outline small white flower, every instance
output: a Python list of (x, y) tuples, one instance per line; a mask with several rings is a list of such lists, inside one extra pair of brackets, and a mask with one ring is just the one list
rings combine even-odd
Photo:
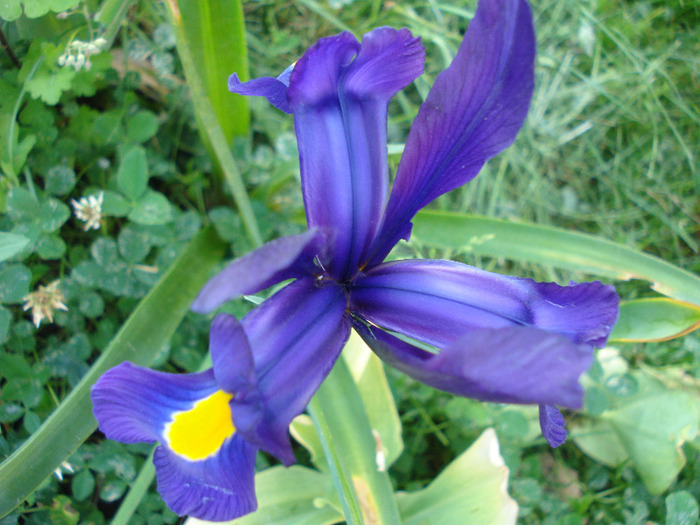
[(85, 222), (84, 229), (86, 231), (93, 229), (99, 229), (103, 218), (102, 211), (102, 206), (104, 198), (104, 193), (101, 192), (96, 195), (91, 195), (87, 197), (83, 197), (78, 200), (72, 199), (71, 203), (74, 209), (75, 216), (80, 220)]
[(87, 70), (91, 69), (92, 64), (89, 57), (99, 53), (106, 47), (107, 42), (104, 38), (100, 37), (91, 42), (87, 42), (79, 40), (72, 40), (62, 55), (58, 59), (59, 66), (65, 66), (72, 67), (75, 71), (79, 71), (83, 68)]
[(63, 481), (63, 470), (64, 470), (72, 474), (75, 472), (72, 465), (69, 462), (65, 461), (63, 462), (62, 462), (60, 466), (54, 470), (54, 474), (59, 481)]
[(56, 309), (67, 311), (68, 307), (64, 303), (65, 298), (59, 288), (60, 280), (56, 280), (46, 286), (38, 286), (37, 290), (29, 294), (22, 299), (26, 302), (23, 307), (24, 311), (31, 310), (32, 312), (33, 323), (38, 329), (43, 319), (47, 319), (49, 323), (53, 323), (53, 314)]

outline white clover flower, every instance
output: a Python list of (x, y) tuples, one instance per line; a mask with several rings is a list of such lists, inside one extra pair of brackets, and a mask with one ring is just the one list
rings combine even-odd
[(75, 40), (69, 43), (64, 52), (58, 59), (59, 66), (65, 66), (72, 67), (75, 71), (79, 71), (83, 68), (87, 70), (91, 69), (92, 64), (89, 57), (102, 51), (107, 46), (107, 42), (104, 38), (100, 37), (93, 41), (87, 42), (79, 40)]
[(80, 220), (85, 222), (84, 229), (86, 231), (93, 229), (99, 229), (103, 218), (102, 211), (102, 206), (104, 198), (104, 192), (100, 192), (96, 195), (91, 195), (87, 197), (83, 197), (78, 200), (72, 199), (71, 203), (74, 209), (75, 216)]
[(60, 280), (56, 280), (46, 286), (38, 286), (37, 290), (29, 294), (23, 298), (24, 304), (23, 306), (24, 312), (31, 309), (32, 313), (33, 323), (38, 329), (43, 319), (47, 319), (49, 323), (53, 323), (53, 314), (56, 309), (67, 311), (68, 307), (64, 303), (65, 298), (59, 288)]

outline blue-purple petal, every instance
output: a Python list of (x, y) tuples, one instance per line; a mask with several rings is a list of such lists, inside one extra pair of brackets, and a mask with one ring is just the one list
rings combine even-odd
[(577, 345), (564, 337), (531, 327), (515, 326), (499, 329), (485, 329), (474, 332), (456, 341), (436, 355), (405, 342), (378, 328), (372, 328), (357, 321), (354, 326), (364, 340), (381, 359), (410, 376), (432, 387), (455, 394), (491, 402), (533, 404), (554, 404), (576, 408), (582, 406), (583, 390), (577, 380), (593, 361), (592, 349), (585, 345)]
[(156, 469), (157, 488), (163, 499), (171, 510), (181, 516), (186, 515), (209, 521), (227, 521), (256, 510), (257, 506), (254, 483), (254, 471), (257, 449), (244, 441), (240, 436), (235, 435), (226, 440), (216, 455), (200, 461), (188, 461), (178, 456), (163, 446), (157, 447), (153, 459)]
[(618, 312), (618, 297), (613, 287), (596, 282), (561, 286), (551, 283), (538, 283), (533, 280), (499, 275), (456, 262), (440, 260), (406, 260), (383, 264), (372, 269), (354, 281), (350, 291), (350, 305), (354, 313), (376, 325), (442, 348), (470, 333), (486, 328), (496, 329), (511, 326), (532, 326), (563, 335), (576, 343), (603, 346), (617, 318)]
[(227, 314), (219, 314), (214, 318), (210, 330), (210, 340), (209, 344), (215, 378), (220, 388), (226, 392), (239, 396), (247, 394), (256, 388), (256, 380), (253, 356), (247, 336), (242, 326), (235, 317)]
[(555, 406), (549, 405), (539, 405), (539, 420), (542, 433), (548, 443), (551, 447), (556, 448), (564, 443), (567, 436), (567, 432), (565, 428), (565, 421), (560, 411)]
[(242, 321), (254, 353), (258, 387), (250, 396), (235, 396), (231, 403), (237, 429), (249, 442), (276, 456), (288, 465), (295, 461), (289, 440), (288, 427), (292, 419), (302, 412), (317, 389), (332, 367), (349, 335), (349, 323), (345, 317), (346, 298), (342, 288), (333, 284), (319, 287), (314, 279), (301, 279), (290, 284), (248, 314)]
[(195, 402), (208, 396), (219, 389), (212, 370), (191, 374), (173, 374), (151, 370), (128, 362), (124, 362), (106, 372), (91, 389), (91, 397), (93, 404), (93, 411), (100, 429), (108, 438), (127, 443), (163, 441), (163, 429), (174, 413), (191, 408)]
[(234, 93), (247, 96), (263, 96), (274, 106), (284, 112), (288, 113), (292, 113), (287, 97), (287, 91), (289, 84), (289, 78), (294, 65), (292, 65), (276, 78), (272, 77), (263, 77), (251, 80), (247, 82), (241, 82), (237, 74), (233, 73), (229, 78), (228, 83), (228, 90)]
[(341, 280), (352, 277), (376, 233), (386, 201), (388, 184), (386, 137), (387, 106), (390, 98), (422, 72), (424, 53), (419, 41), (406, 30), (379, 28), (367, 34), (360, 45), (349, 32), (322, 39), (298, 61), (291, 76), (287, 96), (294, 114), (301, 168), (302, 186), (309, 227), (319, 227), (333, 233), (331, 253), (333, 257), (327, 269), (330, 275)]
[(308, 275), (319, 269), (314, 264), (315, 259), (321, 260), (325, 258), (324, 238), (321, 232), (314, 229), (298, 235), (283, 237), (267, 243), (261, 247), (235, 260), (222, 271), (207, 282), (193, 303), (191, 309), (199, 313), (208, 313), (224, 303), (242, 295), (253, 294), (284, 280)]
[(524, 122), (529, 106), (534, 84), (535, 39), (529, 7), (524, 0), (492, 0), (480, 2), (457, 54), (451, 65), (439, 75), (413, 123), (399, 167), (382, 228), (372, 252), (370, 265), (379, 263), (406, 232), (406, 225), (417, 211), (442, 194), (464, 184), (476, 176), (485, 162), (510, 145)]

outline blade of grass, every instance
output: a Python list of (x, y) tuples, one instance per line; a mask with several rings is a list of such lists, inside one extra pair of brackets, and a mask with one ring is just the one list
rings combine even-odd
[(475, 254), (536, 263), (624, 280), (641, 279), (649, 281), (653, 289), (664, 295), (700, 306), (700, 278), (691, 273), (650, 255), (591, 235), (545, 226), (510, 222), (498, 219), (435, 211), (421, 211), (414, 220), (413, 233), (420, 242), (434, 247), (469, 251)]
[(247, 194), (246, 189), (218, 117), (212, 105), (198, 71), (197, 65), (186, 35), (183, 21), (176, 0), (165, 1), (169, 19), (174, 31), (177, 48), (192, 95), (195, 112), (198, 118), (201, 133), (210, 146), (229, 186), (249, 238), (255, 247), (262, 245), (262, 238)]
[(169, 269), (137, 307), (92, 367), (61, 404), (32, 436), (4, 462), (0, 466), (0, 518), (10, 512), (32, 493), (96, 428), (96, 422), (92, 413), (92, 404), (89, 396), (90, 388), (105, 371), (126, 360), (145, 366), (150, 365), (163, 346), (170, 338), (189, 308), (192, 301), (224, 254), (224, 244), (216, 235), (212, 227), (208, 227), (197, 235)]
[(317, 428), (331, 472), (343, 506), (347, 522), (352, 525), (365, 523), (395, 525), (401, 523), (391, 484), (387, 472), (379, 469), (376, 460), (376, 445), (367, 414), (356, 384), (343, 358), (336, 362), (331, 372), (309, 404), (309, 412)]
[(152, 459), (155, 445), (152, 450), (125, 498), (119, 507), (118, 511), (112, 520), (111, 525), (128, 525), (139, 504), (148, 490), (155, 476), (155, 468)]

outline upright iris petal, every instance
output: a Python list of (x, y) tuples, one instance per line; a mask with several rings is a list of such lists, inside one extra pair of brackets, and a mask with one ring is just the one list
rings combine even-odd
[(287, 95), (294, 117), (299, 149), (303, 191), (309, 227), (317, 227), (331, 231), (334, 258), (329, 262), (328, 272), (334, 277), (343, 279), (351, 276), (378, 228), (388, 189), (386, 130), (387, 108), (390, 98), (422, 73), (424, 53), (419, 41), (406, 30), (380, 28), (364, 36), (361, 46), (349, 32), (321, 40), (298, 61), (291, 75)]
[(380, 263), (398, 241), (410, 232), (410, 221), (417, 211), (442, 194), (464, 184), (476, 176), (486, 161), (506, 148), (513, 142), (525, 119), (534, 87), (535, 38), (530, 10), (525, 0), (492, 0), (480, 2), (455, 58), (449, 67), (439, 74), (425, 102), (421, 107), (410, 131), (381, 229), (372, 252), (371, 264)]

